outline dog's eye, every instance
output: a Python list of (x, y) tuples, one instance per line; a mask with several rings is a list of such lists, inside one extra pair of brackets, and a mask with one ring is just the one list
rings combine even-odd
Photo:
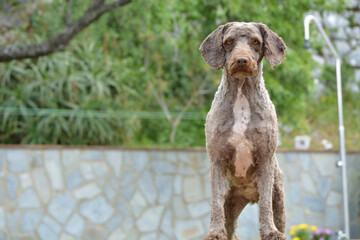
[(260, 44), (259, 40), (255, 39), (253, 41), (254, 46), (255, 45), (259, 45)]
[(233, 42), (233, 40), (231, 39), (229, 39), (225, 41), (226, 46), (227, 45), (231, 45)]

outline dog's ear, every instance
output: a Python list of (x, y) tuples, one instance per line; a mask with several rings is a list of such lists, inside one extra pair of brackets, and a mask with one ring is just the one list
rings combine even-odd
[(274, 32), (269, 29), (266, 25), (262, 23), (258, 23), (259, 28), (261, 32), (263, 38), (264, 44), (263, 43), (264, 49), (264, 55), (267, 61), (270, 63), (271, 67), (278, 65), (281, 63), (285, 56), (286, 45), (285, 44), (281, 37), (280, 37)]
[(225, 62), (225, 52), (222, 41), (223, 41), (223, 34), (225, 25), (221, 25), (209, 35), (206, 38), (201, 44), (199, 49), (205, 62), (211, 67), (217, 70), (218, 70), (224, 66)]

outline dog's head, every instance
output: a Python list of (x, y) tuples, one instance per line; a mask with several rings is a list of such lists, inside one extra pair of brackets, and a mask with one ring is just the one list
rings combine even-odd
[(280, 64), (284, 57), (286, 46), (282, 39), (275, 33), (268, 28), (265, 24), (260, 23), (231, 22), (220, 26), (215, 30), (204, 40), (199, 49), (202, 53), (202, 57), (208, 65), (217, 70), (224, 67), (230, 74), (232, 76), (236, 78), (256, 76), (258, 74), (261, 61), (264, 56), (272, 67)]

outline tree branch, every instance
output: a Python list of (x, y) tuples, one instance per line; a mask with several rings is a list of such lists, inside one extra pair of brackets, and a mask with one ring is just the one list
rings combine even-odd
[(96, 0), (94, 4), (75, 22), (70, 25), (65, 27), (60, 33), (46, 41), (39, 43), (31, 44), (27, 44), (11, 45), (0, 48), (0, 62), (9, 61), (15, 59), (34, 58), (50, 54), (56, 51), (63, 50), (73, 37), (83, 29), (88, 26), (95, 21), (105, 13), (113, 9), (124, 5), (132, 1), (130, 0), (119, 0), (112, 3), (106, 4), (104, 0)]

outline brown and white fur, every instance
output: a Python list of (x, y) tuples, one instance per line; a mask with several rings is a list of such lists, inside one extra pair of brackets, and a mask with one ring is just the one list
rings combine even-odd
[(285, 219), (283, 184), (283, 175), (279, 168), (275, 154), (278, 137), (278, 128), (275, 108), (269, 97), (262, 75), (262, 60), (264, 56), (272, 67), (281, 63), (284, 58), (286, 46), (282, 39), (264, 24), (258, 23), (230, 22), (217, 28), (204, 40), (200, 47), (203, 58), (208, 65), (215, 69), (223, 68), (221, 83), (216, 93), (210, 110), (207, 116), (205, 127), (207, 152), (210, 158), (210, 175), (212, 196), (210, 228), (204, 239), (209, 240), (215, 239), (224, 240), (238, 239), (235, 233), (238, 216), (248, 203), (258, 203), (259, 208), (260, 235), (262, 240), (285, 239)]

